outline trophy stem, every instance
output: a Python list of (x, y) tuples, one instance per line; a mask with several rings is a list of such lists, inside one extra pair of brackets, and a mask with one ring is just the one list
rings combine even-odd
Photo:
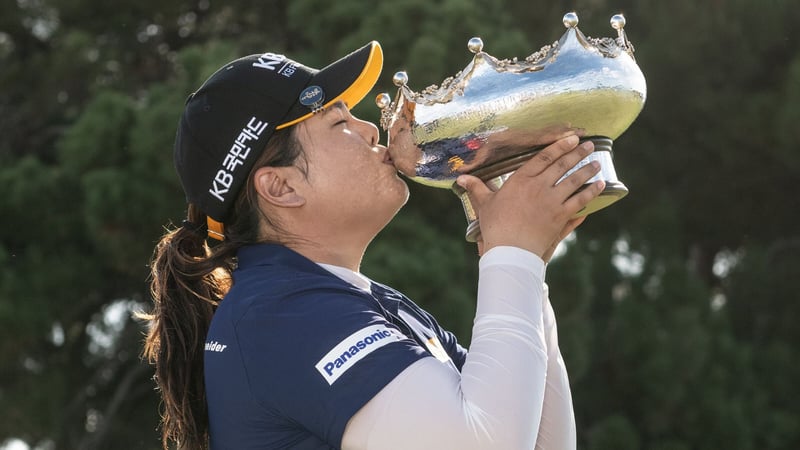
[[(606, 185), (601, 194), (576, 213), (575, 217), (587, 215), (609, 206), (628, 194), (628, 188), (617, 178), (613, 163), (613, 140), (600, 136), (582, 138), (581, 143), (591, 139), (595, 146), (595, 151), (566, 173), (564, 177), (592, 161), (598, 161), (601, 165), (601, 171), (575, 192), (577, 193), (596, 180), (603, 179)], [(517, 169), (546, 146), (540, 146), (508, 159), (475, 170), (469, 174), (479, 178), (493, 190), (498, 190)], [(480, 236), (480, 229), (478, 217), (466, 191), (454, 182), (452, 189), (462, 202), (468, 224), (465, 237), (468, 242), (476, 242)]]

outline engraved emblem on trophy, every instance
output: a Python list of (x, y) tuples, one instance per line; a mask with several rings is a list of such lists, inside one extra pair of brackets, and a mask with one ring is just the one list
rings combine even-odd
[(560, 39), (523, 59), (500, 60), (484, 52), (484, 42), (478, 37), (469, 40), (468, 48), (474, 55), (472, 61), (459, 73), (419, 92), (408, 87), (409, 77), (405, 72), (397, 72), (392, 79), (399, 91), (393, 100), (387, 93), (379, 94), (375, 101), (381, 109), (381, 126), (387, 132), (393, 160), (401, 173), (413, 181), (437, 188), (452, 189), (462, 202), (468, 224), (466, 234), (467, 241), (476, 241), (480, 233), (478, 217), (465, 191), (454, 183), (461, 173), (477, 176), (494, 189), (499, 189), (515, 170), (544, 147), (565, 136), (578, 133), (582, 141), (592, 140), (596, 150), (566, 174), (596, 159), (602, 170), (587, 183), (602, 179), (607, 183), (604, 191), (577, 214), (586, 215), (607, 207), (628, 194), (628, 188), (618, 179), (613, 163), (613, 143), (635, 120), (644, 106), (646, 95), (645, 79), (633, 56), (634, 50), (624, 31), (625, 18), (615, 14), (610, 21), (617, 34), (615, 38), (588, 38), (578, 28), (578, 17), (574, 12), (563, 16), (566, 31)]

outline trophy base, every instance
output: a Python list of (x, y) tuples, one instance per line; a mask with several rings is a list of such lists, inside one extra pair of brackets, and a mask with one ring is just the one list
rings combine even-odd
[[(629, 191), (625, 185), (617, 179), (613, 164), (613, 140), (603, 137), (589, 137), (580, 141), (592, 140), (595, 145), (595, 151), (567, 172), (562, 179), (592, 161), (598, 161), (601, 166), (601, 171), (575, 192), (580, 191), (593, 182), (601, 179), (605, 181), (606, 185), (603, 191), (583, 208), (575, 214), (575, 218), (587, 215), (605, 208), (627, 195)], [(530, 151), (476, 170), (469, 174), (479, 178), (493, 190), (497, 191), (518, 168), (540, 151), (544, 147), (538, 147)], [(480, 228), (477, 214), (466, 191), (455, 183), (452, 188), (462, 203), (468, 224), (465, 237), (468, 242), (476, 242), (480, 236)]]

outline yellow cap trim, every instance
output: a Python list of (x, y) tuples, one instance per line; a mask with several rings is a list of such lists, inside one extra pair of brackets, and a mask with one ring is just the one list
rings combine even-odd
[(224, 224), (215, 220), (208, 216), (207, 219), (208, 237), (220, 241), (224, 241)]
[[(363, 70), (353, 83), (338, 96), (324, 104), (323, 109), (339, 101), (343, 101), (348, 108), (352, 108), (364, 98), (375, 85), (382, 69), (383, 63), (383, 55), (381, 47), (377, 41), (373, 41), (371, 51), (368, 59)], [(275, 130), (286, 128), (309, 118), (315, 114), (311, 112), (303, 116), (294, 120), (278, 125)]]

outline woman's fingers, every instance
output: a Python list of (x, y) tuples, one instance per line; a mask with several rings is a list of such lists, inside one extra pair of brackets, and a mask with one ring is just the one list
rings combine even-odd
[(496, 245), (511, 245), (527, 249), (541, 256), (550, 256), (554, 247), (563, 237), (561, 233), (572, 217), (602, 191), (603, 182), (592, 183), (584, 189), (580, 188), (599, 171), (599, 165), (593, 162), (575, 170), (576, 165), (593, 151), (593, 144), (589, 142), (580, 145), (578, 136), (569, 136), (546, 147), (515, 171), (498, 191), (494, 191), (478, 178), (470, 175), (461, 175), (456, 182), (466, 190), (479, 218), (484, 242), (479, 251), (487, 251)]

